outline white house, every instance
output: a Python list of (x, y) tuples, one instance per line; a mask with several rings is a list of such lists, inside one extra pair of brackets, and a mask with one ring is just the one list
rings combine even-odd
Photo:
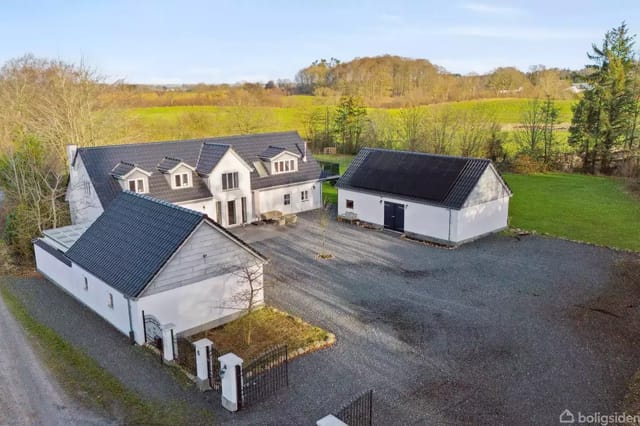
[(507, 228), (509, 201), (512, 193), (490, 160), (435, 155), (413, 152), (364, 148), (358, 153), (345, 173), (336, 184), (338, 188), (338, 215), (404, 233), (411, 237), (449, 245), (458, 245)]
[[(37, 269), (51, 281), (66, 291), (140, 345), (158, 336), (159, 330), (145, 330), (143, 316), (153, 317), (158, 324), (171, 324), (175, 333), (187, 335), (228, 322), (240, 315), (244, 304), (237, 298), (249, 289), (246, 271), (253, 271), (254, 288), (261, 288), (262, 270), (266, 258), (202, 213), (140, 194), (125, 191), (118, 193), (99, 217), (93, 222), (45, 231), (44, 236), (34, 242)], [(255, 295), (258, 301), (263, 301), (263, 293), (259, 290)]]
[(259, 220), (264, 213), (277, 211), (287, 215), (321, 207), (323, 171), (296, 132), (283, 132), (242, 136), (82, 148), (68, 146), (70, 178), (66, 196), (69, 203), (73, 225), (95, 220), (121, 191), (126, 190), (144, 194), (204, 213), (224, 227), (232, 227)]

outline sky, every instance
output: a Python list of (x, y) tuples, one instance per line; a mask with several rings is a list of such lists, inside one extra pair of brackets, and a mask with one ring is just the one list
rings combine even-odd
[(532, 65), (578, 69), (588, 63), (587, 53), (593, 43), (600, 43), (606, 31), (626, 21), (632, 33), (640, 33), (640, 1), (562, 1), (467, 1), (463, 0), (429, 1), (274, 0), (268, 1), (183, 0), (179, 1), (114, 0), (56, 1), (0, 0), (0, 64), (28, 53), (43, 57), (89, 64), (110, 81), (122, 79), (130, 83), (164, 84), (223, 83), (293, 79), (298, 71), (317, 59), (334, 57), (344, 62), (358, 57), (388, 54), (426, 59), (454, 73), (486, 73), (500, 66), (515, 66), (525, 72)]

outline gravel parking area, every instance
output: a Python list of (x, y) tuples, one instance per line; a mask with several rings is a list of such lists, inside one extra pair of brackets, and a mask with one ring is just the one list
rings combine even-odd
[(338, 340), (333, 347), (294, 359), (289, 365), (290, 388), (248, 409), (232, 415), (220, 407), (218, 393), (202, 393), (182, 383), (145, 350), (128, 345), (128, 339), (56, 287), (40, 278), (4, 280), (25, 303), (33, 315), (98, 361), (106, 369), (147, 399), (170, 402), (178, 400), (196, 409), (212, 409), (218, 422), (225, 424), (309, 424), (340, 407), (365, 390), (374, 388), (374, 424), (555, 424), (565, 407), (576, 413), (613, 413), (624, 396), (627, 381), (640, 366), (640, 353), (637, 349), (640, 326), (640, 289), (620, 287), (616, 278), (616, 264), (633, 256), (597, 247), (548, 238), (493, 236), (451, 251), (401, 239), (395, 234), (361, 228), (331, 221), (326, 232), (326, 250), (335, 255), (333, 260), (317, 260), (323, 233), (317, 213), (300, 214), (298, 224), (279, 227), (269, 225), (251, 226), (233, 231), (272, 259), (267, 268), (267, 302), (335, 333)]
[(633, 256), (592, 246), (555, 239), (531, 236), (518, 238), (496, 235), (451, 251), (401, 239), (399, 235), (331, 222), (326, 233), (326, 249), (337, 257), (332, 260), (318, 260), (322, 230), (317, 212), (300, 215), (298, 224), (280, 228), (270, 225), (250, 226), (235, 232), (269, 257), (268, 280), (277, 284), (267, 290), (268, 302), (336, 333), (339, 342), (332, 348), (291, 362), (289, 390), (253, 409), (268, 414), (275, 422), (307, 424), (336, 409), (360, 392), (373, 387), (376, 424), (556, 424), (563, 409), (585, 413), (613, 413), (624, 396), (627, 382), (640, 365), (640, 353), (637, 349), (640, 295), (637, 288), (618, 289), (615, 274), (616, 263)]

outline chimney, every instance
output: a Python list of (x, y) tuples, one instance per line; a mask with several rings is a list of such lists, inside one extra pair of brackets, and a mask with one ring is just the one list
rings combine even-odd
[(302, 161), (305, 162), (307, 162), (307, 141), (304, 141), (304, 145)]
[(69, 168), (71, 168), (72, 163), (75, 157), (78, 147), (78, 145), (71, 144), (66, 146), (67, 158), (67, 163)]

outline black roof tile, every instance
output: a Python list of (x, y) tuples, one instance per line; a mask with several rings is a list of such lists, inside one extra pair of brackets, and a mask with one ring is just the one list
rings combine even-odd
[(203, 214), (143, 195), (125, 191), (119, 193), (104, 212), (66, 252), (66, 257), (115, 289), (130, 297), (135, 297), (139, 294), (185, 240), (205, 218)]
[(363, 148), (354, 159), (345, 173), (337, 182), (338, 188), (355, 188), (380, 193), (391, 194), (421, 200), (455, 209), (460, 209), (490, 163), (490, 160), (429, 154), (405, 151)]
[[(255, 161), (260, 161), (260, 155), (270, 146), (281, 147), (294, 153), (302, 155), (304, 150), (304, 143), (296, 132), (279, 132), (262, 134), (148, 143), (81, 148), (77, 152), (86, 168), (99, 198), (104, 208), (108, 205), (121, 190), (119, 183), (111, 175), (112, 169), (119, 163), (125, 161), (151, 173), (149, 195), (171, 202), (177, 202), (208, 198), (212, 196), (203, 181), (194, 175), (194, 187), (172, 190), (166, 179), (157, 169), (158, 163), (166, 157), (180, 159), (187, 164), (198, 169), (198, 173), (208, 174), (226, 151), (225, 146), (231, 146), (251, 168)], [(260, 177), (256, 170), (251, 171), (251, 189), (259, 189), (320, 179), (322, 170), (309, 151), (306, 162), (300, 160), (298, 171)]]

